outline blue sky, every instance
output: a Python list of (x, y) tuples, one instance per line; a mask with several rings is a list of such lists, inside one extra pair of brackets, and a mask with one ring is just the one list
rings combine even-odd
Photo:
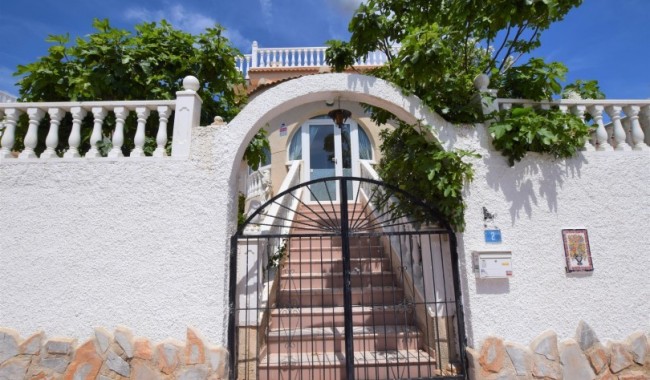
[[(128, 28), (143, 20), (152, 21), (165, 18), (178, 28), (197, 33), (217, 21), (227, 28), (229, 38), (243, 53), (248, 53), (253, 39), (262, 47), (322, 46), (325, 41), (333, 38), (344, 39), (348, 37), (347, 22), (360, 0), (173, 0), (166, 1), (98, 0), (20, 0), (3, 2), (0, 13), (0, 90), (16, 94), (15, 77), (11, 77), (17, 65), (34, 61), (39, 56), (45, 54), (48, 44), (44, 41), (48, 34), (63, 34), (67, 32), (74, 37), (91, 33), (92, 18), (109, 18), (113, 26)], [(584, 4), (543, 34), (543, 45), (533, 54), (549, 60), (560, 60), (569, 66), (568, 82), (578, 79), (597, 79), (608, 98), (650, 98), (650, 59), (648, 17), (650, 13), (650, 0), (585, 0)]]

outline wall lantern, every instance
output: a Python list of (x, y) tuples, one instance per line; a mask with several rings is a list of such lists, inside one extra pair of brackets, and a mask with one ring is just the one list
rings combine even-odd
[(328, 114), (328, 118), (329, 116), (340, 129), (343, 125), (347, 119), (351, 116), (351, 112), (340, 107), (340, 98), (338, 99), (339, 107), (340, 108), (330, 111)]

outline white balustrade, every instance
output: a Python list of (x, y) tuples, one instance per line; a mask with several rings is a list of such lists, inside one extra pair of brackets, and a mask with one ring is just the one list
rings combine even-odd
[[(156, 148), (151, 155), (155, 157), (167, 157), (166, 148), (169, 141), (167, 134), (167, 125), (172, 112), (178, 111), (174, 119), (172, 147), (172, 156), (180, 158), (189, 158), (192, 127), (198, 126), (200, 120), (201, 100), (197, 93), (200, 83), (193, 77), (187, 77), (183, 82), (184, 90), (177, 92), (175, 100), (145, 101), (111, 101), (0, 103), (0, 162), (16, 161), (53, 160), (59, 158), (61, 153), (58, 149), (64, 148), (63, 159), (101, 158), (100, 145), (101, 141), (111, 141), (112, 147), (107, 156), (114, 159), (123, 159), (123, 145), (133, 146), (128, 156), (135, 158), (145, 156), (146, 126), (152, 111), (158, 111), (158, 128), (156, 136)], [(134, 139), (126, 145), (125, 127), (131, 113), (135, 113), (137, 121)], [(66, 114), (71, 115), (72, 122), (69, 136), (61, 136), (61, 125)], [(110, 113), (114, 114), (115, 126), (111, 131), (104, 131)], [(39, 126), (44, 123), (46, 115), (50, 118), (46, 137), (44, 129), (39, 130)], [(23, 151), (16, 151), (16, 137), (22, 138), (24, 145)], [(19, 125), (19, 118), (22, 113), (28, 115), (28, 123), (24, 126)], [(82, 136), (87, 136), (90, 132), (89, 145), (82, 146)], [(46, 143), (43, 151), (38, 157), (39, 141)], [(87, 115), (92, 115), (92, 131), (89, 123), (84, 122)], [(61, 140), (66, 138), (66, 143), (62, 147)], [(89, 146), (88, 150), (83, 156), (83, 150)], [(25, 135), (16, 136), (17, 132)]]
[[(299, 47), (277, 48), (259, 48), (258, 44), (255, 40), (252, 46), (251, 53), (236, 58), (236, 68), (241, 72), (245, 79), (249, 79), (249, 72), (251, 69), (282, 68), (316, 68), (327, 64), (325, 59), (327, 47)], [(387, 63), (387, 57), (383, 52), (375, 51), (360, 59), (355, 64), (355, 66), (379, 66)], [(399, 46), (397, 46), (393, 49), (393, 53), (398, 52)]]
[[(510, 110), (513, 106), (530, 107), (549, 110), (556, 107), (563, 112), (570, 112), (585, 122), (587, 113), (592, 118), (594, 130), (591, 142), (587, 141), (583, 150), (590, 151), (627, 151), (631, 150), (642, 151), (650, 150), (650, 100), (614, 100), (566, 99), (551, 101), (536, 101), (521, 99), (509, 99), (497, 98), (495, 104), (499, 110)], [(604, 119), (609, 118), (609, 123)]]

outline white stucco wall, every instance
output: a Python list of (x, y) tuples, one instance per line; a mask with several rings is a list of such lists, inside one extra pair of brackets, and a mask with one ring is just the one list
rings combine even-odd
[(228, 182), (217, 176), (218, 159), (213, 152), (215, 128), (195, 128), (191, 160), (162, 159), (79, 160), (64, 162), (0, 163), (0, 326), (15, 328), (25, 336), (42, 329), (50, 336), (89, 337), (95, 325), (111, 329), (120, 323), (131, 327), (135, 334), (157, 340), (172, 337), (184, 340), (187, 326), (194, 325), (212, 342), (225, 344), (227, 289), (227, 244), (214, 237), (227, 235), (225, 218), (229, 195)]
[[(467, 142), (483, 140), (483, 146), (476, 149), (483, 157), (475, 161), (475, 181), (464, 191), (467, 203), (466, 230), (459, 238), (459, 244), (469, 343), (475, 347), (487, 336), (496, 335), (525, 345), (547, 328), (555, 330), (560, 339), (573, 337), (579, 320), (586, 320), (601, 339), (625, 339), (631, 332), (641, 329), (650, 333), (650, 233), (650, 152), (584, 152), (570, 160), (556, 160), (533, 153), (511, 168), (498, 152), (487, 149), (484, 129), (479, 126)], [(586, 273), (566, 273), (561, 230), (568, 228), (587, 228), (595, 271)], [(478, 280), (472, 272), (471, 254), (473, 250), (512, 250), (514, 277), (501, 280)], [(496, 215), (495, 224), (502, 230), (503, 244), (485, 244), (484, 239), (483, 206)]]
[[(194, 129), (191, 160), (91, 160), (0, 164), (0, 326), (13, 327), (25, 335), (42, 328), (49, 335), (88, 337), (93, 326), (113, 327), (121, 323), (131, 327), (135, 334), (158, 340), (167, 337), (184, 338), (186, 325), (195, 325), (212, 343), (226, 344), (229, 244), (235, 225), (237, 178), (245, 145), (264, 124), (301, 105), (338, 97), (381, 106), (410, 122), (422, 119), (447, 148), (473, 148), (483, 156), (475, 161), (476, 179), (467, 189), (466, 233), (459, 235), (459, 251), (469, 343), (475, 345), (492, 333), (525, 344), (545, 329), (555, 329), (561, 338), (571, 336), (580, 318), (586, 320), (602, 338), (620, 339), (636, 329), (650, 330), (650, 284), (649, 280), (650, 214), (650, 154), (634, 152), (589, 152), (567, 161), (555, 161), (533, 154), (511, 169), (499, 154), (490, 151), (483, 127), (455, 127), (425, 109), (415, 97), (404, 97), (400, 91), (384, 81), (355, 74), (328, 74), (301, 78), (273, 87), (253, 99), (228, 127)], [(595, 271), (581, 275), (565, 274), (561, 228), (588, 227)], [(471, 250), (502, 249), (513, 250), (514, 277), (508, 280), (477, 281), (471, 270)], [(504, 235), (501, 247), (483, 244), (482, 206), (497, 214), (496, 223)]]

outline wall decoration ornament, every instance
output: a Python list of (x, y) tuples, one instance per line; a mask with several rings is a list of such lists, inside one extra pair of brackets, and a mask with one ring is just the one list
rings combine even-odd
[(587, 231), (586, 229), (563, 229), (562, 232), (566, 262), (566, 272), (593, 271), (593, 265)]

